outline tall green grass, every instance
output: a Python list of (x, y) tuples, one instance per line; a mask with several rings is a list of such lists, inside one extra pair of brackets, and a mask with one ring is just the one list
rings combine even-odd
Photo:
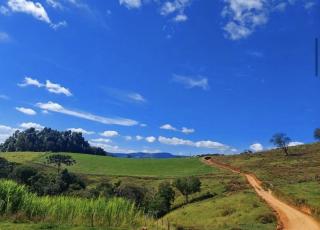
[(87, 226), (96, 227), (96, 226), (105, 227), (127, 227), (133, 228), (142, 224), (144, 218), (142, 213), (138, 210), (132, 202), (121, 198), (114, 198), (107, 200), (105, 198), (91, 199), (87, 199), (74, 197), (58, 196), (48, 196), (40, 197), (28, 191), (26, 187), (9, 180), (0, 180), (0, 214), (3, 216), (9, 216), (16, 215), (35, 222), (46, 222), (51, 223)]

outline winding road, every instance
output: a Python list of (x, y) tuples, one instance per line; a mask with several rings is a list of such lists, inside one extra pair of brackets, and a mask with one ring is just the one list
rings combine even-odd
[(270, 190), (268, 191), (264, 190), (262, 186), (260, 181), (252, 174), (248, 174), (240, 172), (239, 170), (227, 165), (212, 159), (207, 160), (203, 159), (203, 161), (205, 164), (225, 169), (232, 171), (232, 172), (244, 175), (249, 183), (254, 189), (257, 194), (277, 213), (278, 221), (278, 229), (289, 230), (320, 230), (320, 225), (314, 218), (287, 204), (275, 197)]

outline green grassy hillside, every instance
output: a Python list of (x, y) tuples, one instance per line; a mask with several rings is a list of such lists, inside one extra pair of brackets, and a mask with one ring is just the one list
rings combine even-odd
[[(78, 162), (74, 166), (68, 167), (71, 171), (83, 174), (101, 175), (128, 176), (158, 177), (172, 177), (194, 175), (202, 175), (216, 173), (218, 170), (201, 163), (198, 158), (188, 158), (166, 159), (133, 159), (119, 158), (81, 154), (67, 153), (71, 156)], [(43, 153), (14, 152), (16, 153), (0, 153), (1, 156), (11, 161), (21, 163), (36, 163), (45, 164), (45, 157), (49, 154)]]
[(217, 160), (249, 172), (253, 172), (264, 182), (265, 186), (269, 186), (277, 195), (285, 199), (292, 204), (303, 207), (305, 206), (309, 207), (314, 215), (320, 218), (320, 154), (320, 143), (298, 146), (290, 148), (290, 156), (285, 157), (281, 150), (272, 150), (260, 153), (254, 154), (215, 157)]

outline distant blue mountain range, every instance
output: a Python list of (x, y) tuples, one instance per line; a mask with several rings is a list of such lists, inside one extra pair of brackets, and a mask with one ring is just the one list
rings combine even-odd
[(163, 152), (157, 153), (151, 153), (135, 152), (137, 153), (132, 153), (128, 154), (124, 153), (111, 153), (111, 156), (115, 157), (124, 158), (152, 158), (161, 159), (176, 158), (180, 158), (185, 156), (177, 156), (170, 153), (161, 153)]

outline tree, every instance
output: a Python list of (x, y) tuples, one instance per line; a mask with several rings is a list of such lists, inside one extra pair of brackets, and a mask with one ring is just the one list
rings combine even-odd
[(31, 178), (33, 177), (38, 173), (36, 169), (28, 166), (21, 165), (21, 166), (16, 167), (13, 171), (11, 177), (20, 183), (26, 184), (27, 185), (31, 185)]
[(201, 188), (201, 182), (199, 178), (195, 177), (190, 177), (178, 178), (174, 181), (174, 185), (180, 192), (180, 193), (184, 195), (186, 203), (190, 202), (189, 201), (189, 195), (194, 194), (192, 193), (200, 192)]
[(161, 183), (158, 188), (158, 191), (151, 203), (149, 208), (153, 215), (158, 218), (165, 215), (165, 214), (169, 212), (173, 201), (174, 201), (175, 197), (175, 193), (173, 189), (170, 184), (171, 183), (165, 182), (163, 183)]
[(72, 157), (68, 155), (54, 154), (47, 157), (46, 156), (47, 164), (51, 164), (57, 167), (58, 171), (59, 174), (61, 167), (61, 165), (63, 165), (70, 166), (75, 164), (76, 162)]
[(279, 148), (281, 148), (284, 152), (286, 157), (287, 156), (289, 155), (289, 143), (291, 142), (291, 138), (286, 135), (285, 133), (278, 133), (274, 134), (270, 141), (272, 143)]
[(320, 128), (316, 128), (318, 129), (315, 129), (314, 134), (314, 138), (318, 141), (320, 141)]

